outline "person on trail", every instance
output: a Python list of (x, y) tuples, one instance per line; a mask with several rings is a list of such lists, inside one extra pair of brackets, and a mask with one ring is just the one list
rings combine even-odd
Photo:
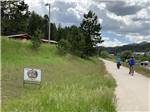
[(117, 56), (116, 59), (117, 68), (120, 69), (121, 64), (121, 60), (120, 56)]
[(135, 61), (134, 57), (132, 56), (129, 61), (129, 75), (130, 73), (133, 77), (134, 74), (134, 71)]

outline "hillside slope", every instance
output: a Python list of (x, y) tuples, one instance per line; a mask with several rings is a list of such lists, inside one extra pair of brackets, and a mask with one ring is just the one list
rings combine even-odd
[[(115, 106), (114, 95), (114, 89), (116, 85), (114, 80), (106, 71), (103, 62), (95, 58), (91, 58), (90, 60), (85, 60), (68, 54), (68, 55), (60, 56), (57, 52), (56, 46), (53, 45), (43, 44), (41, 48), (37, 51), (33, 50), (30, 42), (20, 42), (22, 41), (3, 39), (2, 37), (2, 111), (5, 112), (50, 112), (48, 111), (55, 112), (78, 112), (76, 111), (85, 112), (97, 111), (102, 112), (116, 112)], [(27, 85), (23, 87), (23, 67), (37, 68), (42, 70), (42, 83), (40, 88), (35, 85)]]

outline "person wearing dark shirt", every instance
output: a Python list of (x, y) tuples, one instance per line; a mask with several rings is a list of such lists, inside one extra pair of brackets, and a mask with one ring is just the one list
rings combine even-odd
[(130, 73), (133, 77), (134, 73), (135, 60), (134, 58), (133, 55), (129, 61), (129, 75)]

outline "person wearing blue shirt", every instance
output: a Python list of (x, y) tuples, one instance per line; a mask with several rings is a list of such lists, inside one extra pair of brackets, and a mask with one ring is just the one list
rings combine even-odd
[(133, 55), (129, 61), (129, 75), (130, 73), (133, 77), (134, 73), (135, 60), (134, 58)]

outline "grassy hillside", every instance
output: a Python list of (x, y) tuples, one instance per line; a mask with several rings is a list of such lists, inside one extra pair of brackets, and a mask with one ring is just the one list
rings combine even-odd
[[(116, 85), (114, 80), (106, 71), (103, 63), (95, 58), (91, 58), (90, 60), (86, 60), (70, 55), (60, 56), (57, 52), (56, 46), (46, 44), (41, 47), (38, 51), (34, 51), (31, 47), (31, 42), (23, 42), (15, 40), (10, 40), (2, 38), (2, 111), (5, 112), (116, 112), (115, 105), (114, 89)], [(35, 85), (26, 85), (23, 87), (23, 67), (38, 68), (42, 70), (42, 83), (40, 88)]]

